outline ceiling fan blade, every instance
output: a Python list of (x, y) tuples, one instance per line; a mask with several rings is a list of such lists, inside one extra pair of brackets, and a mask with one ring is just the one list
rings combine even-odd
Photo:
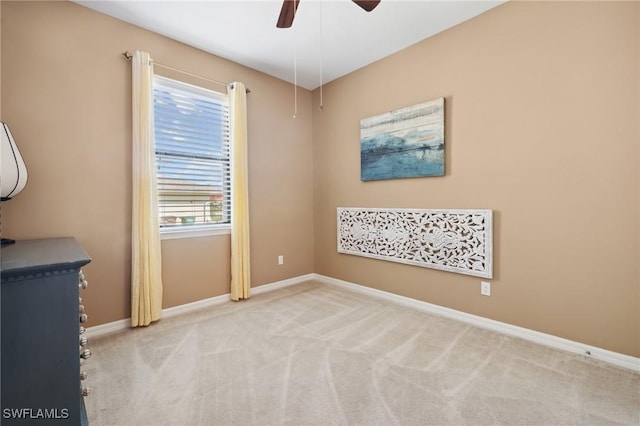
[(277, 28), (288, 28), (292, 26), (298, 5), (300, 0), (283, 0), (283, 4), (277, 23)]
[(380, 2), (380, 0), (352, 0), (352, 1), (366, 11), (369, 12), (376, 8)]

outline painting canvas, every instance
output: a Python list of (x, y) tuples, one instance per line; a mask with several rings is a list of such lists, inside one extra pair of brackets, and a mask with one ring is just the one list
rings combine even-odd
[(435, 100), (404, 108), (361, 120), (361, 180), (367, 181), (402, 178), (434, 176), (444, 176), (444, 97)]

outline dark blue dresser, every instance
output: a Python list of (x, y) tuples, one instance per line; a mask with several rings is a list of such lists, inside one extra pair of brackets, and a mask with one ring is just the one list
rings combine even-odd
[(19, 424), (40, 425), (88, 425), (83, 394), (88, 392), (81, 384), (81, 364), (91, 355), (80, 332), (84, 330), (81, 323), (87, 319), (78, 290), (87, 286), (81, 268), (92, 260), (73, 237), (18, 241), (12, 245), (2, 247), (0, 254), (1, 345), (0, 349), (1, 379), (0, 397), (1, 401), (0, 424), (5, 425)]

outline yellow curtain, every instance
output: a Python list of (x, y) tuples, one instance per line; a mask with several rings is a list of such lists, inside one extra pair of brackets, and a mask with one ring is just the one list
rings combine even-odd
[(133, 129), (132, 152), (132, 258), (131, 287), (132, 293), (131, 326), (146, 326), (160, 318), (162, 309), (161, 250), (158, 217), (158, 208), (155, 157), (155, 151), (153, 109), (153, 91), (152, 87), (153, 67), (149, 54), (145, 52), (135, 51), (132, 60), (132, 89)]
[(231, 234), (231, 299), (235, 301), (242, 299), (248, 299), (250, 295), (250, 249), (249, 226), (248, 173), (246, 101), (246, 89), (243, 83), (236, 82), (230, 85), (229, 93), (231, 152), (232, 197), (231, 216), (232, 227)]

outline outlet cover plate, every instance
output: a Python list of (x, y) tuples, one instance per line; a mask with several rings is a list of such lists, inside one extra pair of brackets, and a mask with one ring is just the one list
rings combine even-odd
[(481, 281), (481, 295), (490, 296), (491, 293), (490, 282)]

